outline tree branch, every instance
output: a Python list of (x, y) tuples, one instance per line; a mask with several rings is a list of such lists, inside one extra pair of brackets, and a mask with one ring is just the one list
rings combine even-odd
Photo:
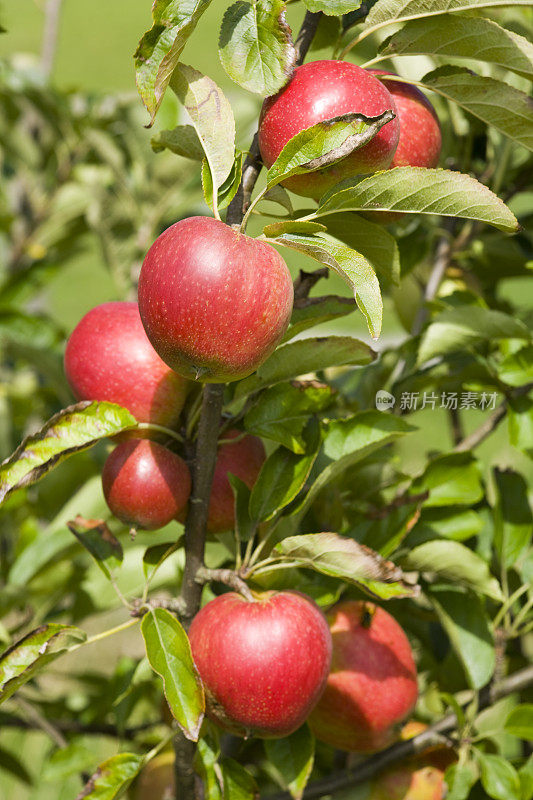
[[(304, 800), (314, 800), (365, 782), (383, 771), (386, 767), (423, 752), (433, 746), (447, 742), (445, 735), (456, 729), (458, 723), (456, 715), (452, 713), (444, 717), (417, 736), (405, 741), (400, 742), (374, 755), (351, 769), (340, 772), (309, 784), (303, 795)], [(492, 704), (497, 700), (514, 692), (523, 690), (533, 684), (533, 665), (511, 675), (500, 683), (485, 688), (479, 695), (479, 710)], [(291, 796), (287, 791), (270, 796), (265, 800), (291, 800)]]
[(231, 588), (242, 595), (248, 600), (253, 601), (254, 597), (244, 580), (234, 571), (230, 569), (209, 569), (203, 566), (197, 573), (196, 579), (198, 583), (203, 584), (208, 583), (213, 581), (221, 583)]
[(465, 452), (473, 449), (483, 442), (495, 429), (506, 416), (509, 408), (509, 404), (510, 400), (528, 394), (533, 387), (533, 383), (529, 383), (513, 391), (494, 411), (479, 427), (457, 444), (454, 448), (455, 452)]
[[(92, 723), (84, 724), (74, 720), (64, 720), (52, 719), (48, 721), (55, 731), (61, 734), (76, 734), (106, 736), (133, 741), (139, 734), (162, 723), (159, 721), (147, 722), (133, 727), (121, 729), (111, 723)], [(26, 719), (2, 714), (0, 718), (0, 728), (14, 728), (28, 730), (43, 730), (42, 725), (35, 720)], [(56, 739), (58, 746), (64, 747), (65, 743), (59, 744), (59, 739)]]
[(56, 53), (60, 17), (62, 4), (63, 0), (47, 0), (45, 12), (45, 16), (41, 56), (41, 68), (47, 78), (49, 78), (52, 71)]

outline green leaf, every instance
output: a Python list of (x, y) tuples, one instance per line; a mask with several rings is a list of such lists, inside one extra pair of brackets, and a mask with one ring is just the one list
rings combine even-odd
[(298, 495), (305, 483), (317, 456), (320, 444), (319, 427), (314, 420), (310, 419), (304, 435), (306, 442), (306, 451), (304, 455), (299, 455), (280, 445), (268, 458), (264, 464), (252, 491), (250, 499), (250, 514), (252, 519), (263, 521), (270, 519), (280, 510), (285, 507)]
[(446, 796), (447, 800), (465, 800), (469, 797), (470, 791), (477, 779), (473, 771), (466, 765), (451, 764), (445, 771), (444, 781), (448, 789)]
[(348, 179), (329, 190), (321, 199), (316, 214), (317, 218), (338, 211), (393, 211), (403, 213), (436, 214), (481, 221), (507, 232), (518, 231), (518, 222), (510, 210), (491, 190), (468, 175), (443, 169), (429, 169), (418, 167), (396, 167), (359, 180)]
[(282, 341), (287, 341), (303, 331), (322, 323), (348, 315), (354, 310), (355, 306), (353, 299), (332, 295), (327, 296), (295, 299), (289, 327)]
[(411, 489), (413, 493), (417, 494), (429, 490), (429, 497), (424, 503), (425, 507), (435, 507), (466, 504), (473, 505), (483, 497), (484, 493), (478, 464), (470, 453), (452, 453), (434, 458), (428, 465), (423, 475), (413, 482)]
[(379, 27), (401, 21), (469, 10), (510, 6), (517, 6), (530, 7), (530, 0), (379, 0), (370, 11), (365, 22), (365, 28)]
[(428, 588), (428, 594), (434, 606), (442, 625), (449, 637), (453, 647), (463, 666), (470, 688), (479, 689), (489, 681), (493, 673), (495, 664), (494, 642), (485, 610), (480, 600), (475, 594), (457, 589), (442, 588), (435, 585)]
[(501, 756), (484, 753), (475, 747), (474, 753), (480, 767), (480, 774), (482, 786), (489, 797), (498, 800), (520, 800), (521, 796), (520, 780), (516, 771), (509, 761)]
[(291, 77), (296, 63), (296, 52), (292, 41), (291, 30), (285, 19), (285, 2), (281, 0), (263, 0), (259, 3), (237, 0), (224, 14), (219, 41), (219, 52), (221, 62), (228, 76), (243, 88), (263, 96), (274, 95)]
[(179, 156), (198, 161), (203, 161), (205, 154), (204, 149), (195, 128), (190, 125), (180, 125), (171, 130), (163, 130), (151, 138), (151, 145), (154, 152), (160, 152), (167, 149)]
[(509, 400), (508, 413), (509, 438), (512, 445), (529, 455), (533, 456), (533, 400), (528, 397), (518, 397)]
[(184, 629), (172, 614), (165, 609), (157, 608), (146, 613), (142, 620), (141, 631), (145, 641), (147, 657), (153, 670), (163, 678), (165, 695), (171, 711), (185, 736), (190, 740), (197, 741), (205, 710), (205, 699), (202, 685), (193, 662), (189, 641)]
[(527, 78), (533, 78), (533, 45), (524, 37), (503, 28), (495, 22), (484, 17), (443, 15), (434, 18), (411, 21), (386, 41), (380, 49), (380, 53), (385, 56), (423, 54), (483, 61), (515, 72)]
[(194, 30), (200, 18), (210, 4), (211, 0), (155, 0), (152, 7), (153, 24), (151, 29), (144, 34), (140, 41), (134, 56), (138, 91), (151, 117), (150, 124), (153, 123), (172, 75), (187, 41)]
[(256, 529), (256, 522), (250, 516), (249, 510), (251, 491), (246, 484), (235, 475), (228, 474), (228, 478), (234, 494), (235, 502), (235, 532), (241, 542), (250, 540), (254, 534)]
[(229, 758), (224, 758), (220, 760), (220, 767), (222, 771), (223, 800), (259, 800), (259, 792), (258, 787), (252, 775), (239, 763), (233, 759)]
[(511, 735), (518, 737), (527, 741), (533, 740), (533, 704), (522, 704), (515, 707), (508, 716), (504, 727), (506, 732)]
[(83, 641), (86, 637), (85, 633), (74, 626), (51, 623), (41, 626), (25, 636), (3, 653), (0, 657), (0, 703), (7, 699), (38, 672), (65, 651), (73, 639)]
[(324, 220), (329, 234), (363, 255), (379, 275), (395, 284), (399, 284), (400, 278), (400, 261), (398, 245), (395, 238), (388, 232), (384, 226), (370, 222), (359, 215), (354, 213), (347, 212), (330, 215)]
[(246, 414), (244, 420), (244, 425), (247, 431), (255, 435), (264, 437), (280, 443), (299, 455), (305, 452), (305, 444), (303, 432), (310, 415), (322, 411), (331, 405), (334, 390), (329, 385), (311, 381), (296, 381), (277, 385), (264, 391)]
[(418, 587), (404, 581), (402, 570), (383, 558), (376, 552), (350, 538), (341, 536), (335, 533), (318, 533), (288, 537), (277, 544), (272, 553), (282, 555), (292, 562), (297, 562), (297, 566), (305, 567), (356, 585), (371, 596), (384, 599), (395, 597), (409, 597), (418, 595)]
[(354, 112), (323, 121), (303, 130), (287, 142), (276, 160), (267, 173), (267, 186), (270, 188), (292, 176), (316, 171), (339, 161), (366, 144), (395, 116), (392, 111), (385, 111), (380, 116), (368, 117)]
[(68, 745), (53, 752), (45, 763), (40, 776), (41, 780), (52, 783), (58, 783), (73, 774), (85, 771), (94, 764), (94, 751), (85, 746), (81, 737), (70, 741)]
[(460, 351), (484, 341), (512, 338), (528, 340), (530, 336), (528, 329), (521, 321), (501, 312), (484, 308), (479, 306), (463, 306), (447, 310), (438, 315), (425, 331), (419, 348), (418, 359), (418, 364), (422, 364), (436, 356), (441, 356), (453, 352)]
[(142, 768), (144, 760), (142, 756), (131, 753), (121, 753), (103, 761), (75, 800), (114, 800), (122, 795)]
[(32, 786), (33, 782), (33, 779), (22, 762), (12, 753), (0, 746), (0, 772), (4, 771), (12, 775), (17, 780), (22, 782), (28, 786)]
[(233, 170), (235, 159), (235, 120), (231, 106), (220, 88), (208, 77), (187, 65), (181, 63), (175, 68), (170, 81), (170, 86), (188, 113), (203, 148), (209, 167), (213, 188), (213, 194), (222, 186)]
[(236, 388), (235, 397), (239, 398), (257, 390), (302, 375), (325, 369), (332, 366), (353, 365), (361, 366), (371, 363), (376, 356), (373, 350), (361, 341), (348, 337), (314, 337), (290, 343), (278, 348), (258, 369), (253, 375), (239, 382)]
[(294, 733), (281, 739), (268, 739), (264, 741), (266, 755), (269, 762), (279, 776), (282, 787), (290, 792), (294, 800), (301, 800), (313, 767), (315, 748), (315, 740), (307, 725), (304, 725)]
[(340, 16), (358, 9), (361, 5), (362, 0), (303, 0), (304, 4), (310, 12), (321, 12), (327, 15), (336, 16)]
[(262, 233), (267, 237), (276, 237), (280, 235), (288, 233), (305, 234), (312, 234), (326, 231), (326, 226), (319, 223), (302, 220), (288, 220), (273, 223), (265, 226)]
[(409, 551), (403, 561), (404, 567), (422, 572), (434, 573), (454, 583), (462, 584), (497, 601), (503, 601), (503, 596), (498, 582), (490, 573), (487, 563), (479, 556), (467, 547), (458, 542), (447, 540), (432, 540), (424, 543)]
[(530, 505), (528, 486), (523, 476), (512, 470), (503, 470), (495, 469), (494, 476), (496, 491), (496, 501), (494, 511), (494, 543), (496, 551), (503, 566), (507, 568), (511, 567), (525, 555), (530, 545), (531, 531), (533, 523), (533, 513)]
[[(237, 192), (241, 180), (243, 163), (245, 153), (238, 151), (235, 156), (235, 160), (231, 171), (228, 177), (218, 190), (218, 209), (221, 210), (227, 207)], [(212, 210), (213, 206), (213, 185), (210, 168), (206, 158), (202, 163), (201, 178), (202, 176), (202, 186), (206, 203)]]
[(52, 417), (41, 430), (25, 438), (13, 454), (0, 467), (0, 503), (12, 492), (20, 488), (28, 486), (36, 482), (69, 456), (88, 448), (101, 439), (137, 426), (136, 420), (126, 409), (111, 403), (85, 401), (69, 407)]
[(509, 386), (518, 387), (533, 381), (533, 345), (527, 345), (503, 359), (496, 367), (498, 378)]
[[(473, 74), (465, 68), (446, 66), (439, 68), (424, 76), (421, 83), (427, 88), (456, 103), (468, 112), (528, 149), (533, 151), (533, 106), (528, 95), (501, 81)], [(511, 228), (501, 228), (506, 231)]]
[(533, 796), (533, 755), (530, 755), (527, 761), (518, 773), (521, 786), (521, 796), (522, 800), (532, 800)]
[(446, 507), (436, 507), (423, 508), (420, 522), (423, 527), (429, 529), (433, 534), (450, 540), (463, 541), (479, 534), (483, 527), (483, 521), (478, 513), (470, 509), (461, 509)]
[(320, 236), (287, 233), (272, 239), (273, 243), (301, 252), (332, 269), (343, 278), (353, 291), (356, 302), (365, 317), (370, 332), (374, 340), (378, 338), (381, 331), (383, 304), (378, 280), (370, 263), (360, 254), (346, 246)]
[(205, 787), (205, 795), (208, 800), (224, 800), (222, 792), (220, 768), (219, 764), (220, 754), (220, 749), (218, 736), (208, 727), (208, 733), (199, 740), (194, 760), (194, 766), (196, 771), (201, 778)]
[(323, 446), (324, 454), (331, 461), (317, 477), (299, 508), (299, 516), (303, 515), (309, 508), (319, 493), (331, 482), (352, 466), (376, 450), (387, 445), (396, 439), (416, 429), (400, 417), (376, 411), (365, 411), (343, 420), (337, 420), (330, 423)]
[(143, 571), (146, 578), (151, 580), (153, 576), (159, 567), (166, 559), (170, 555), (177, 550), (180, 545), (178, 541), (162, 543), (148, 547), (143, 556)]
[(112, 533), (104, 520), (87, 520), (78, 514), (75, 519), (67, 523), (69, 529), (83, 546), (87, 549), (108, 580), (112, 573), (123, 562), (123, 550), (119, 541)]

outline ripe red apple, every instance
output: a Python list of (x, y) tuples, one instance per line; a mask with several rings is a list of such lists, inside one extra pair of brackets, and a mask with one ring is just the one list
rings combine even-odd
[(290, 734), (302, 724), (317, 701), (325, 685), (331, 660), (331, 637), (323, 614), (310, 598), (292, 591), (259, 593), (252, 603), (236, 593), (223, 594), (206, 604), (194, 618), (189, 633), (193, 656), (206, 690), (208, 716), (226, 729), (243, 736), (280, 737)]
[[(400, 127), (399, 141), (390, 167), (409, 166), (432, 168), (437, 166), (439, 161), (442, 143), (440, 124), (434, 108), (423, 92), (414, 86), (387, 78), (382, 78), (382, 82), (393, 97), (397, 110)], [(393, 78), (395, 74), (383, 70), (369, 69), (368, 72), (374, 76), (389, 76)]]
[(150, 344), (142, 325), (137, 304), (133, 302), (109, 302), (95, 307), (84, 316), (73, 331), (67, 343), (64, 362), (66, 377), (77, 400), (94, 400), (114, 402), (128, 409), (139, 422), (149, 422), (170, 426), (176, 423), (184, 404), (189, 383), (171, 370), (161, 359)]
[(348, 601), (334, 606), (327, 615), (333, 642), (332, 666), (324, 694), (308, 720), (317, 738), (340, 749), (357, 752), (372, 752), (385, 748), (399, 736), (401, 724), (414, 708), (418, 694), (416, 669), (408, 639), (400, 626), (388, 612), (370, 602)]
[[(232, 529), (235, 523), (234, 496), (228, 477), (228, 472), (239, 478), (251, 489), (255, 483), (266, 457), (265, 450), (262, 441), (257, 437), (248, 435), (234, 443), (229, 443), (221, 445), (218, 452), (210, 498), (207, 527), (209, 532), (214, 533)], [(231, 430), (222, 435), (224, 439), (231, 439), (241, 435), (238, 430)]]
[(271, 245), (249, 237), (217, 220), (207, 217), (193, 217), (176, 222), (158, 238), (147, 253), (140, 275), (138, 295), (141, 318), (151, 343), (164, 361), (183, 376), (209, 382), (233, 381), (250, 374), (272, 353), (287, 328), (292, 310), (293, 290), (290, 274), (284, 261)]
[[(368, 116), (376, 116), (387, 110), (396, 111), (394, 100), (385, 86), (367, 71), (349, 62), (330, 60), (323, 60), (308, 63), (297, 68), (291, 81), (275, 95), (264, 100), (259, 127), (259, 144), (262, 158), (267, 168), (272, 165), (287, 142), (301, 131), (319, 122), (352, 112), (358, 112)], [(290, 178), (283, 184), (297, 194), (318, 199), (330, 188), (343, 179), (384, 169), (390, 165), (398, 143), (400, 127), (397, 117), (386, 124), (372, 140), (358, 150), (330, 167), (315, 172)]]
[(105, 498), (112, 513), (123, 522), (134, 527), (150, 530), (161, 528), (171, 522), (183, 509), (188, 501), (191, 489), (191, 477), (185, 461), (176, 454), (159, 444), (145, 439), (131, 439), (119, 444), (107, 458), (102, 473), (102, 482)]

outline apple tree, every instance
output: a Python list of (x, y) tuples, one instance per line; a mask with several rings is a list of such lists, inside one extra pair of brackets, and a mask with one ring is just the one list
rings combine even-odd
[[(210, 0), (155, 0), (134, 58), (138, 100), (53, 90), (40, 73), (12, 61), (3, 65), (2, 175), (0, 333), (4, 357), (0, 439), (6, 457), (0, 468), (0, 637), (6, 649), (0, 657), (0, 788), (24, 798), (211, 800), (348, 798), (532, 800), (533, 794), (533, 643), (532, 550), (533, 360), (529, 273), (533, 260), (533, 57), (531, 0), (241, 0), (224, 4), (215, 41), (205, 21)], [(115, 288), (66, 331), (49, 311), (46, 290), (52, 280), (68, 280), (68, 265), (90, 239)], [(195, 67), (195, 47), (216, 50), (231, 92)]]

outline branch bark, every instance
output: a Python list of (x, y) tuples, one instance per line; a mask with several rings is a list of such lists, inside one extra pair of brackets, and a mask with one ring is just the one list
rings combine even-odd
[(496, 428), (508, 413), (510, 399), (517, 398), (528, 394), (533, 387), (533, 382), (522, 386), (510, 393), (509, 398), (506, 398), (494, 411), (479, 427), (457, 444), (454, 450), (457, 452), (465, 452), (473, 449), (483, 442)]
[[(304, 800), (314, 800), (365, 782), (393, 764), (423, 752), (433, 746), (447, 742), (446, 735), (456, 729), (458, 723), (456, 715), (452, 713), (441, 719), (414, 738), (400, 742), (376, 754), (353, 768), (310, 783), (303, 794)], [(500, 683), (491, 685), (481, 692), (479, 698), (479, 710), (492, 704), (497, 700), (514, 692), (523, 690), (533, 684), (533, 665), (511, 675)], [(264, 800), (291, 800), (291, 795), (287, 792), (280, 792)]]
[(41, 56), (41, 68), (47, 78), (49, 78), (53, 68), (57, 47), (58, 32), (62, 5), (63, 0), (47, 0), (45, 11), (45, 16)]

